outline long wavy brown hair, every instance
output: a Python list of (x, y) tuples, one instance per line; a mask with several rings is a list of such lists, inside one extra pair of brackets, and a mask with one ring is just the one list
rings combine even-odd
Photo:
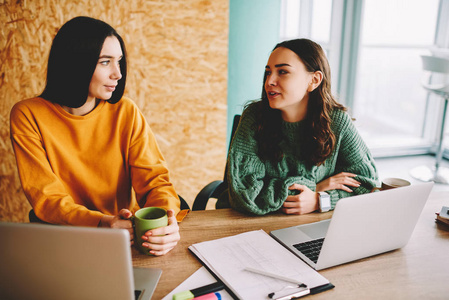
[[(304, 64), (308, 72), (322, 71), (323, 75), (322, 83), (309, 94), (309, 98), (306, 117), (304, 121), (306, 134), (301, 140), (302, 157), (308, 165), (321, 165), (331, 154), (334, 149), (336, 140), (335, 135), (331, 128), (331, 112), (337, 109), (346, 111), (346, 108), (335, 99), (331, 92), (331, 76), (329, 63), (323, 50), (319, 44), (307, 39), (297, 39), (282, 42), (276, 45), (273, 51), (281, 46), (294, 52)], [(281, 111), (273, 109), (270, 106), (265, 89), (263, 84), (262, 99), (249, 105), (254, 105), (258, 108), (257, 112), (258, 127), (256, 133), (256, 139), (259, 144), (259, 155), (264, 159), (274, 161), (278, 161), (284, 156), (279, 145), (281, 140), (283, 139), (281, 127), (282, 123)], [(264, 84), (267, 77), (265, 73), (264, 78)]]

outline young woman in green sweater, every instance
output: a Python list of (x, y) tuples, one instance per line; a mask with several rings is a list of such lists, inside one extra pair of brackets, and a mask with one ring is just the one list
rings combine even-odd
[(271, 53), (265, 71), (262, 99), (248, 105), (244, 111), (232, 142), (228, 159), (228, 178), (229, 188), (218, 199), (217, 208), (230, 207), (240, 211), (261, 215), (280, 210), (287, 214), (304, 214), (316, 211), (327, 211), (334, 208), (339, 199), (353, 195), (368, 193), (377, 184), (378, 176), (372, 155), (355, 128), (344, 106), (337, 102), (331, 93), (330, 68), (324, 52), (319, 45), (307, 39), (296, 39), (278, 44)]

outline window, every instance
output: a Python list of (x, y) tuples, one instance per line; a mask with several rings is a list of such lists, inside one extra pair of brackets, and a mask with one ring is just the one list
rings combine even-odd
[(362, 16), (362, 29), (360, 33), (360, 44), (353, 107), (354, 114), (359, 121), (359, 129), (361, 133), (371, 144), (373, 149), (406, 147), (411, 148), (429, 145), (429, 140), (425, 138), (424, 130), (427, 94), (420, 84), (422, 76), (420, 55), (426, 53), (434, 42), (439, 0), (414, 1), (406, 0), (365, 0)]
[(441, 47), (449, 47), (449, 34), (447, 29), (449, 13), (444, 13), (444, 9), (449, 7), (449, 0), (363, 0), (283, 0), (281, 12), (281, 31), (280, 36), (282, 40), (300, 37), (309, 38), (321, 44), (326, 51), (331, 66), (333, 91), (339, 97), (340, 101), (350, 108), (350, 114), (357, 120), (356, 125), (375, 156), (382, 156), (421, 153), (428, 153), (435, 144), (435, 137), (438, 130), (437, 117), (440, 107), (437, 101), (428, 101), (428, 95), (421, 85), (422, 72), (420, 54), (425, 54), (435, 43)]
[(281, 11), (281, 32), (280, 36), (281, 40), (293, 39), (299, 37), (309, 37), (324, 47), (329, 43), (332, 12), (332, 0), (308, 1), (288, 0), (284, 0)]

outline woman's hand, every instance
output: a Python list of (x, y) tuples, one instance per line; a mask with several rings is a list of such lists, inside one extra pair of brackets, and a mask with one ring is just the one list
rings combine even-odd
[(161, 227), (147, 231), (141, 238), (145, 241), (142, 245), (150, 249), (150, 253), (157, 256), (163, 255), (167, 253), (175, 247), (180, 239), (179, 228), (175, 215), (174, 210), (170, 209), (167, 211), (168, 219), (168, 225), (165, 227)]
[(300, 194), (296, 195), (288, 196), (283, 205), (282, 211), (287, 214), (304, 214), (312, 212), (318, 209), (319, 194), (311, 190), (306, 186), (298, 184), (294, 184), (289, 187), (289, 190), (298, 190)]
[(104, 215), (101, 219), (99, 224), (98, 227), (104, 227), (121, 229), (125, 229), (129, 231), (130, 235), (131, 246), (133, 244), (134, 236), (134, 231), (132, 222), (130, 219), (132, 215), (131, 211), (127, 209), (121, 209), (118, 215), (116, 216)]
[(355, 174), (346, 172), (342, 172), (338, 174), (337, 174), (326, 179), (318, 183), (316, 187), (316, 191), (319, 192), (330, 190), (338, 189), (343, 190), (347, 192), (354, 192), (348, 187), (359, 187), (361, 183), (356, 180), (352, 178), (358, 175)]

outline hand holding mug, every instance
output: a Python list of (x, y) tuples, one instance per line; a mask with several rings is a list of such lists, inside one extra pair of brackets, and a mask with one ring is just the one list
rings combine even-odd
[(133, 221), (135, 226), (136, 240), (136, 247), (143, 253), (149, 255), (163, 255), (167, 253), (176, 246), (178, 241), (180, 240), (179, 229), (174, 211), (170, 209), (167, 211), (164, 209), (156, 207), (148, 207), (140, 209), (136, 212)]

